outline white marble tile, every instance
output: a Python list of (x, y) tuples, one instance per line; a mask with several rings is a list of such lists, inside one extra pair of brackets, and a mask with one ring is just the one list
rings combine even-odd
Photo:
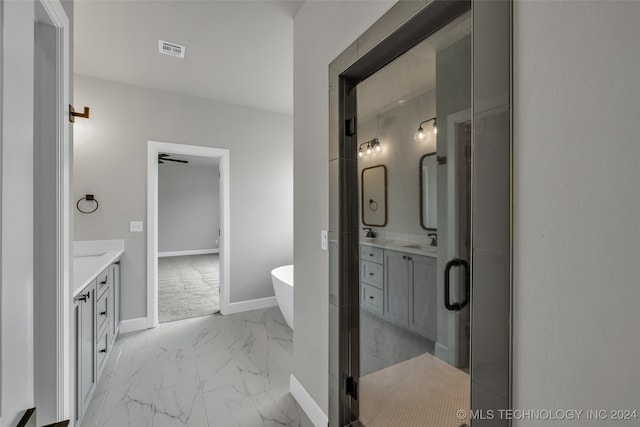
[(237, 389), (243, 387), (243, 385), (237, 385), (235, 386), (228, 386), (212, 391), (203, 393), (206, 411), (211, 426), (257, 427), (263, 425), (263, 421), (252, 399)]
[(189, 383), (190, 384), (199, 384), (197, 362), (195, 358), (178, 358), (174, 359), (157, 360), (157, 366), (155, 384), (156, 389), (160, 389), (181, 384)]
[(160, 325), (158, 359), (181, 358), (187, 358), (194, 357), (208, 353), (231, 344), (233, 340), (223, 333), (224, 328), (227, 323), (226, 319), (220, 315), (213, 315), (162, 324)]
[[(264, 367), (257, 366), (254, 362), (255, 357), (255, 353), (237, 353), (234, 357), (240, 371), (240, 374), (247, 387), (247, 389), (251, 395), (262, 393), (269, 390), (283, 386), (288, 384), (292, 370), (290, 360), (290, 355), (284, 356), (281, 360), (278, 356), (277, 351), (275, 357), (267, 355)], [(284, 349), (276, 344), (269, 347), (274, 349), (279, 348), (279, 352), (284, 353)]]
[(152, 427), (153, 402), (154, 394), (153, 381), (138, 381), (122, 386), (112, 386), (109, 391), (105, 400), (98, 425), (101, 427)]
[(117, 367), (114, 371), (112, 376), (111, 387), (137, 383), (145, 383), (150, 384), (153, 389), (155, 381), (156, 359), (156, 351), (149, 347), (143, 347), (138, 349), (128, 348), (124, 347), (122, 353), (118, 361)]
[(175, 386), (169, 387), (157, 390), (154, 402), (154, 410), (153, 427), (207, 427), (208, 423), (202, 395), (199, 384), (183, 384)]
[(216, 315), (162, 324), (158, 329), (120, 335), (108, 361), (81, 427), (176, 427), (239, 426), (254, 427), (278, 425), (307, 426), (306, 418), (288, 392), (289, 377), (292, 371), (292, 331), (286, 324), (278, 308), (266, 309), (226, 316)]
[(238, 383), (242, 381), (239, 369), (232, 353), (225, 349), (204, 355), (197, 358), (197, 364), (198, 374), (203, 392), (211, 391), (222, 387)]
[(267, 427), (283, 426), (298, 427), (312, 427), (313, 425), (300, 408), (289, 392), (289, 387), (280, 387), (261, 394), (257, 395), (252, 398), (262, 419), (262, 426)]

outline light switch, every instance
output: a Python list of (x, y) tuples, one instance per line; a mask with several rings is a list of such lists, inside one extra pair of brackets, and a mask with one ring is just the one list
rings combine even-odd
[(328, 233), (326, 230), (322, 230), (321, 233), (321, 249), (326, 251), (327, 249), (328, 251)]
[(130, 232), (143, 232), (143, 221), (130, 221)]

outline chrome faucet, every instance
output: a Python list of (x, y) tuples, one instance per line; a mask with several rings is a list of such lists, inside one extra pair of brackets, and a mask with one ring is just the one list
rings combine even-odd
[(430, 233), (426, 236), (431, 237), (431, 241), (430, 246), (437, 246), (437, 234), (435, 233)]
[(368, 227), (365, 227), (362, 229), (367, 231), (365, 237), (368, 238), (375, 238), (376, 236), (372, 229)]

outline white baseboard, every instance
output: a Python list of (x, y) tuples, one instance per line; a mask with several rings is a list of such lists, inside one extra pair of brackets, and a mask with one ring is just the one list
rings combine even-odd
[(176, 251), (162, 252), (158, 252), (158, 257), (169, 257), (178, 256), (199, 255), (219, 253), (219, 249), (215, 249), (208, 249), (194, 250)]
[(122, 320), (120, 323), (120, 333), (133, 332), (143, 330), (148, 328), (148, 320), (145, 316), (141, 318)]
[(275, 296), (264, 298), (232, 303), (226, 304), (221, 305), (221, 314), (225, 315), (243, 312), (265, 308), (277, 306), (277, 301)]
[(311, 421), (315, 427), (328, 427), (328, 417), (293, 374), (290, 377), (290, 392), (291, 394)]

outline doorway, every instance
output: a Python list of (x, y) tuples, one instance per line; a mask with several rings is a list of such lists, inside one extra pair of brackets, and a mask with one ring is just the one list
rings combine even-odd
[[(147, 215), (148, 230), (147, 251), (148, 298), (147, 308), (149, 327), (156, 327), (159, 322), (176, 320), (220, 312), (225, 314), (229, 301), (229, 150), (209, 147), (149, 141), (148, 146), (148, 192)], [(208, 177), (199, 188), (177, 176), (184, 175), (182, 168), (191, 166), (188, 179)], [(184, 208), (199, 211), (195, 219), (193, 211), (185, 216)], [(191, 207), (179, 206), (188, 200)], [(161, 205), (164, 210), (164, 216), (159, 215)], [(185, 221), (192, 222), (186, 226)]]
[[(373, 39), (382, 40), (368, 51), (348, 49), (330, 65), (330, 90), (338, 95), (331, 100), (330, 174), (333, 182), (330, 211), (335, 211), (329, 232), (338, 237), (330, 246), (330, 310), (339, 320), (330, 325), (330, 425), (405, 426), (509, 425), (508, 419), (482, 419), (483, 414), (510, 408), (511, 231), (510, 126), (510, 1), (485, 2), (435, 1), (410, 11), (395, 6), (361, 37), (365, 47)], [(403, 61), (407, 63), (399, 74), (388, 71)], [(389, 27), (398, 28), (391, 34), (384, 32)], [(413, 80), (423, 87), (408, 87)], [(366, 173), (377, 168), (378, 174)]]
[(219, 244), (220, 234), (219, 159), (215, 157), (189, 156), (163, 152), (158, 157), (158, 318), (161, 323), (219, 313)]

